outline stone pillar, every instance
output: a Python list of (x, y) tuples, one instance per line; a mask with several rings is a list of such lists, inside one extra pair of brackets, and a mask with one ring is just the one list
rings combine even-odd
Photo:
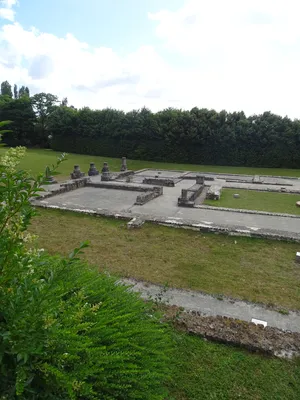
[(298, 252), (296, 253), (296, 257), (295, 261), (298, 263), (300, 263), (300, 252)]
[(90, 163), (90, 167), (88, 173), (89, 176), (94, 176), (99, 175), (99, 171), (96, 169), (95, 164), (96, 163)]
[(110, 179), (110, 174), (108, 164), (107, 162), (104, 162), (103, 167), (101, 173), (101, 181), (109, 181)]
[(81, 172), (79, 165), (74, 165), (74, 169), (72, 174), (71, 172), (71, 179), (77, 179), (81, 178), (85, 176), (85, 174)]
[(186, 189), (182, 189), (181, 197), (182, 201), (187, 201), (187, 197), (188, 191)]
[(200, 184), (203, 185), (204, 183), (204, 176), (200, 175), (197, 175), (196, 178), (196, 184)]
[(121, 172), (127, 171), (127, 162), (126, 157), (122, 157), (122, 159)]

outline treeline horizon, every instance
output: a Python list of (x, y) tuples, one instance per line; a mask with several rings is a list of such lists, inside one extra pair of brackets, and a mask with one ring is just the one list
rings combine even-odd
[(4, 142), (11, 146), (20, 145), (46, 147), (59, 151), (113, 157), (125, 156), (132, 159), (181, 163), (281, 168), (300, 168), (300, 120), (279, 116), (268, 111), (258, 115), (251, 115), (247, 117), (243, 111), (235, 112), (218, 111), (195, 107), (190, 110), (168, 108), (154, 113), (146, 108), (127, 112), (110, 108), (95, 110), (85, 107), (78, 109), (69, 105), (66, 97), (60, 102), (57, 97), (49, 93), (40, 93), (30, 97), (29, 90), (22, 90), (22, 94), (14, 97), (8, 81), (1, 83), (0, 108), (0, 120), (13, 120), (11, 126), (12, 132), (4, 135)]

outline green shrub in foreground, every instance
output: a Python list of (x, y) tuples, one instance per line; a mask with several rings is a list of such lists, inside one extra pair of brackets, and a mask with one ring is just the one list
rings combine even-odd
[[(17, 378), (17, 389), (24, 399), (57, 399), (163, 399), (162, 382), (167, 378), (167, 362), (166, 355), (170, 346), (169, 337), (164, 327), (137, 296), (131, 293), (123, 286), (117, 285), (113, 278), (96, 272), (79, 262), (68, 262), (46, 256), (37, 258), (30, 267), (32, 273), (15, 275), (10, 283), (12, 288), (17, 282), (18, 289), (9, 290), (5, 298), (1, 298), (2, 320), (0, 324), (2, 368), (0, 382), (3, 392), (14, 398), (15, 375)], [(31, 389), (36, 395), (31, 394)]]
[(168, 358), (170, 347), (170, 338), (166, 328), (152, 312), (149, 307), (125, 287), (118, 284), (115, 279), (103, 274), (99, 274), (78, 259), (81, 248), (75, 250), (68, 259), (52, 257), (27, 245), (32, 238), (26, 231), (31, 218), (34, 214), (29, 199), (39, 191), (43, 179), (34, 180), (22, 171), (16, 171), (15, 167), (25, 149), (12, 149), (2, 160), (0, 167), (0, 370), (0, 399), (43, 400), (76, 399), (80, 400), (99, 399), (164, 399), (166, 394), (162, 384), (168, 379)]

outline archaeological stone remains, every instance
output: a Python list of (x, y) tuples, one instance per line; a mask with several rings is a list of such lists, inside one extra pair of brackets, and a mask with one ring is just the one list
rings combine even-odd
[(90, 163), (90, 167), (88, 173), (89, 176), (95, 176), (99, 175), (99, 171), (97, 169), (96, 170), (95, 163)]
[(123, 172), (127, 171), (127, 162), (126, 157), (122, 157), (122, 159), (121, 172)]
[(111, 177), (109, 170), (108, 163), (106, 162), (104, 162), (103, 167), (101, 173), (101, 181), (110, 181)]
[(74, 165), (74, 169), (72, 173), (71, 174), (71, 179), (79, 179), (85, 176), (85, 173), (81, 172), (80, 169), (79, 165)]

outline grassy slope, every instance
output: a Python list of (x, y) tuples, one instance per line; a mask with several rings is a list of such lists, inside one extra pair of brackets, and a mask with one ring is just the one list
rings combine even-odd
[[(216, 166), (198, 165), (181, 164), (132, 160), (128, 160), (128, 168), (135, 170), (146, 168), (169, 169), (174, 169), (207, 172), (220, 172), (244, 174), (272, 175), (295, 176), (300, 177), (300, 170), (290, 169), (251, 168), (245, 167)], [(107, 161), (112, 171), (120, 171), (121, 160), (107, 157), (94, 156), (74, 154), (69, 154), (68, 159), (60, 168), (60, 179), (68, 177), (72, 171), (74, 164), (79, 164), (83, 172), (87, 172), (90, 162), (95, 162), (99, 170), (102, 166), (104, 161)], [(33, 150), (28, 150), (28, 154), (21, 164), (23, 168), (32, 170), (34, 174), (45, 170), (45, 165), (54, 163), (59, 154), (61, 153), (50, 150), (31, 149)], [(0, 157), (6, 149), (0, 146), (0, 148)]]
[(291, 362), (255, 355), (232, 347), (208, 342), (196, 337), (175, 333), (176, 349), (172, 362), (173, 370), (173, 379), (170, 390), (176, 400), (277, 400), (300, 400), (300, 362)]
[[(282, 193), (262, 192), (248, 190), (232, 189), (223, 189), (222, 192), (220, 201), (209, 200), (205, 200), (204, 204), (218, 207), (235, 208), (251, 210), (255, 210), (273, 212), (295, 214), (300, 214), (300, 208), (296, 207), (295, 203), (300, 200), (300, 195), (286, 194)], [(240, 199), (233, 198), (234, 193), (240, 194)]]
[(201, 234), (195, 232), (147, 224), (140, 230), (128, 230), (124, 221), (86, 216), (79, 214), (53, 210), (39, 210), (40, 214), (33, 222), (31, 231), (39, 235), (39, 245), (53, 253), (67, 254), (83, 240), (90, 240), (91, 245), (85, 252), (85, 257), (90, 263), (98, 265), (101, 270), (106, 269), (122, 276), (127, 276), (177, 287), (196, 289), (215, 294), (222, 294), (257, 302), (272, 303), (282, 307), (300, 309), (299, 297), (300, 293), (300, 268), (294, 263), (295, 253), (300, 249), (296, 243), (278, 242), (247, 238), (235, 238), (221, 235)]

